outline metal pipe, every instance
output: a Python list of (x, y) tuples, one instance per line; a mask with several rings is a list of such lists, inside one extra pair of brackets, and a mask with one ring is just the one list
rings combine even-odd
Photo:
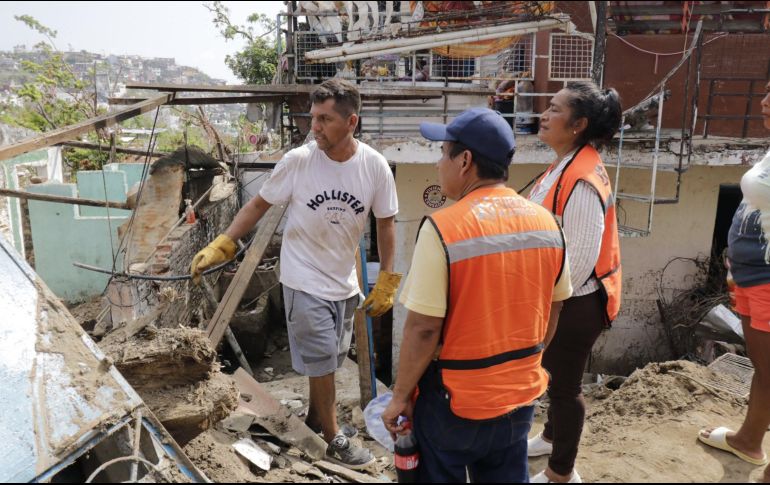
[[(135, 420), (134, 436), (133, 451), (132, 455), (135, 457), (139, 456), (140, 443), (142, 424), (142, 413), (141, 409), (138, 409), (134, 418)], [(132, 483), (136, 483), (138, 476), (138, 461), (131, 462), (130, 480), (128, 480)]]
[(556, 28), (562, 26), (569, 29), (572, 25), (568, 18), (563, 18), (516, 24), (512, 24), (468, 30), (463, 30), (431, 35), (370, 42), (346, 47), (336, 47), (316, 50), (305, 53), (305, 60), (310, 61), (335, 62), (372, 57), (374, 55), (379, 55), (425, 49), (429, 48), (482, 40), (490, 40), (498, 38), (519, 35)]
[(4, 196), (20, 198), (24, 199), (83, 206), (103, 207), (126, 210), (131, 210), (125, 202), (118, 202), (104, 201), (71, 197), (48, 195), (16, 190), (0, 188), (0, 196)]
[(652, 170), (651, 179), (651, 196), (649, 204), (648, 223), (647, 233), (649, 234), (651, 231), (653, 216), (653, 209), (655, 202), (655, 196), (657, 172), (658, 161), (659, 157), (660, 139), (660, 135), (662, 126), (663, 108), (665, 93), (665, 86), (662, 86), (658, 98), (658, 124), (656, 128), (656, 136)]
[(616, 166), (615, 182), (614, 187), (614, 195), (615, 203), (617, 204), (618, 195), (619, 191), (619, 182), (622, 159), (622, 151), (624, 138), (625, 124), (625, 116), (622, 116), (621, 123), (619, 142), (618, 147), (618, 154)]
[(692, 67), (693, 61), (692, 56), (688, 56), (688, 60), (686, 74), (685, 88), (683, 100), (681, 126), (680, 145), (678, 157), (677, 179), (676, 186), (675, 197), (677, 201), (679, 200), (682, 174), (682, 168), (684, 155), (685, 139), (686, 136), (692, 137), (692, 133), (687, 133), (687, 119), (689, 99), (690, 80), (692, 73)]

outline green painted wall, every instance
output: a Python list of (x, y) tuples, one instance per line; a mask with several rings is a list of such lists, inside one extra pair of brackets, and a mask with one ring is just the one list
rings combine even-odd
[[(29, 207), (36, 271), (57, 296), (69, 302), (81, 301), (102, 293), (109, 280), (109, 275), (90, 271), (72, 266), (73, 261), (108, 269), (112, 269), (114, 253), (118, 248), (117, 228), (130, 217), (131, 211), (109, 209), (110, 218), (106, 208), (86, 207), (29, 200)], [(125, 201), (127, 189), (140, 180), (143, 164), (113, 164), (105, 166), (105, 171), (82, 171), (77, 173), (77, 184), (48, 183), (29, 186), (26, 190), (36, 193), (105, 200), (105, 189), (110, 201)], [(116, 269), (121, 270), (120, 257)]]
[[(32, 163), (46, 163), (48, 159), (48, 149), (44, 149), (28, 153), (6, 160), (0, 162), (6, 182), (6, 188), (16, 190), (18, 189), (14, 169), (16, 165)], [(10, 197), (5, 200), (7, 200), (10, 219), (10, 228), (12, 235), (11, 243), (20, 254), (24, 256), (24, 248), (21, 221), (19, 199)]]

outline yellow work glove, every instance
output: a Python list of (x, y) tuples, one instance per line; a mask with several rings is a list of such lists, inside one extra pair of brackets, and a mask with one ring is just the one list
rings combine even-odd
[(194, 284), (199, 285), (201, 274), (205, 269), (225, 262), (233, 259), (237, 251), (237, 244), (228, 236), (222, 233), (211, 243), (202, 250), (196, 254), (192, 261), (191, 270), (192, 280)]
[(375, 317), (380, 316), (386, 312), (393, 306), (396, 293), (403, 274), (380, 271), (376, 284), (362, 305), (368, 316)]

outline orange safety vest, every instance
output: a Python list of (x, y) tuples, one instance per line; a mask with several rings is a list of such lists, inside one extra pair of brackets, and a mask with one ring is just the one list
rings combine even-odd
[(449, 395), (451, 408), (455, 415), (467, 419), (482, 420), (498, 417), (531, 403), (545, 392), (549, 378), (541, 365), (542, 351), (548, 323), (554, 288), (563, 269), (565, 258), (565, 244), (561, 229), (552, 214), (539, 205), (525, 199), (509, 188), (479, 188), (452, 205), (425, 218), (435, 226), (445, 249), (449, 269), (448, 304), (442, 335), (442, 347), (437, 361), (443, 385)]
[[(556, 215), (561, 223), (566, 205), (578, 181), (584, 181), (590, 184), (600, 196), (605, 216), (600, 253), (593, 274), (599, 282), (601, 294), (605, 304), (606, 320), (608, 326), (618, 315), (621, 300), (622, 278), (620, 248), (615, 205), (609, 178), (599, 155), (595, 148), (585, 144), (566, 165), (556, 183), (552, 186), (543, 203), (546, 208)], [(547, 174), (547, 172), (539, 180), (538, 185)]]

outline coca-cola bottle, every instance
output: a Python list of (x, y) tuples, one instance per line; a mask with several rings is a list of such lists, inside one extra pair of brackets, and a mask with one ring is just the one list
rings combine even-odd
[(419, 460), (420, 456), (417, 442), (409, 422), (404, 426), (409, 432), (403, 435), (398, 435), (394, 445), (395, 461), (398, 483), (419, 483)]

